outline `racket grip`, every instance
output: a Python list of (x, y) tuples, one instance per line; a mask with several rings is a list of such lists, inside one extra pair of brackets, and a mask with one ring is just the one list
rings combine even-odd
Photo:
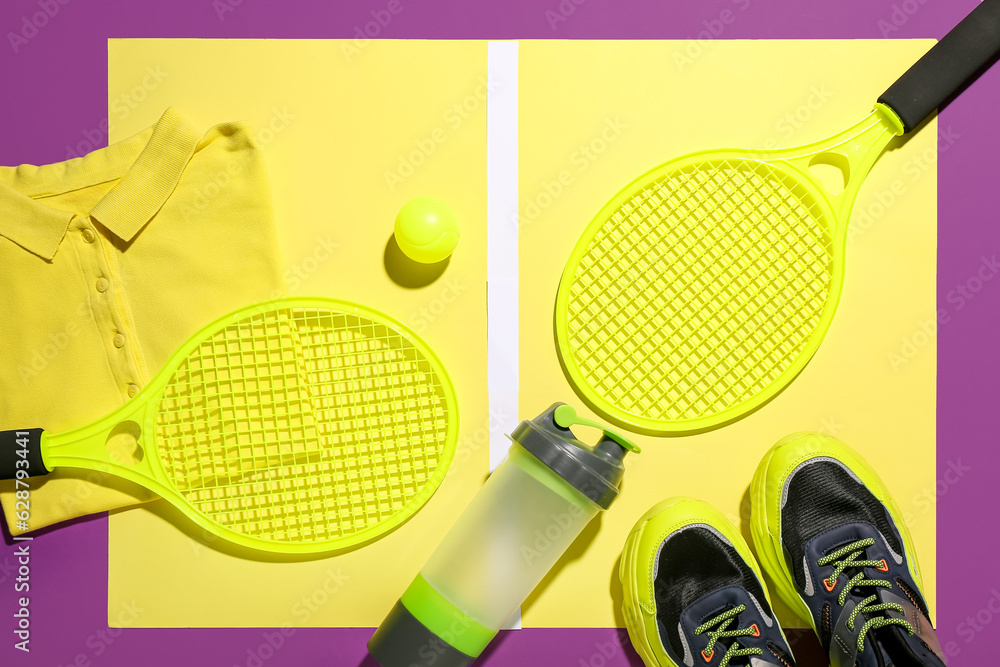
[(43, 428), (0, 431), (0, 480), (13, 479), (18, 476), (18, 471), (24, 470), (28, 477), (42, 476), (50, 472), (44, 464), (41, 452), (41, 439)]
[(973, 11), (915, 64), (879, 98), (879, 102), (891, 108), (902, 120), (906, 132), (910, 132), (953, 96), (975, 80), (993, 63), (1000, 52), (1000, 0), (984, 0)]

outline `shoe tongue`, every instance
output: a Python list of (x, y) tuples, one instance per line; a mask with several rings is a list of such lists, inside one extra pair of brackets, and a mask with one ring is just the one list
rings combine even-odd
[[(884, 558), (887, 567), (902, 565), (903, 558), (890, 547), (888, 541), (873, 525), (863, 522), (842, 525), (823, 534), (821, 542), (817, 542), (817, 556), (825, 556), (852, 543), (865, 539), (872, 539), (875, 543), (858, 550), (862, 552), (858, 559), (879, 561)], [(849, 579), (859, 572), (860, 568), (851, 567), (844, 571), (843, 575)], [(865, 588), (858, 593), (863, 597), (870, 595), (873, 591)], [(869, 573), (868, 578), (876, 578), (884, 573)], [(851, 595), (856, 594), (852, 591)]]
[(824, 552), (830, 553), (851, 543), (872, 537), (875, 541), (875, 546), (867, 548), (870, 550), (874, 548), (881, 549), (887, 545), (885, 539), (881, 534), (872, 524), (865, 522), (858, 522), (844, 524), (824, 532), (822, 536)]

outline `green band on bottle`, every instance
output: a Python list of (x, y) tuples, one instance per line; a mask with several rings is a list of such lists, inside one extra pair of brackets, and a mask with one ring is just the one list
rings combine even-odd
[(474, 620), (443, 596), (418, 574), (401, 598), (401, 602), (412, 615), (429, 630), (451, 646), (469, 656), (478, 657), (497, 633)]

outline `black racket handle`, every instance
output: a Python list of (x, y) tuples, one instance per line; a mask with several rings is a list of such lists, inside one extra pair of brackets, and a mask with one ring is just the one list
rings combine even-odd
[(50, 472), (44, 465), (41, 452), (41, 439), (43, 428), (0, 431), (0, 479), (13, 479), (17, 476), (19, 469), (25, 471), (28, 477), (32, 477), (44, 475)]
[(910, 132), (957, 92), (973, 81), (989, 67), (1000, 53), (1000, 0), (983, 0), (983, 2), (914, 65), (879, 98), (879, 102), (888, 106), (902, 119), (906, 133)]

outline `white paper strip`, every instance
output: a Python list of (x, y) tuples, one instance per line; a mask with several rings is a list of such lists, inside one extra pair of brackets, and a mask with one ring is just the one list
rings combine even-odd
[[(511, 433), (518, 424), (518, 353), (518, 193), (518, 43), (514, 41), (490, 41), (488, 45), (488, 80), (496, 84), (490, 89), (487, 102), (487, 220), (488, 357), (488, 380), (490, 427), (490, 471), (494, 470), (505, 459), (510, 443), (504, 435)], [(519, 610), (503, 626), (508, 629), (520, 629), (522, 624)]]

